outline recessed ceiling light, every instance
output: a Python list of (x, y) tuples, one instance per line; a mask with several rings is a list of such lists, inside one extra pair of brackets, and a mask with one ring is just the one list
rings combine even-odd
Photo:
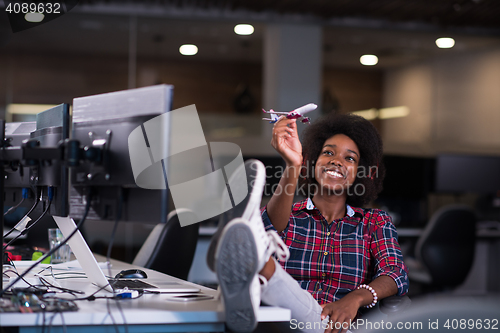
[(44, 14), (40, 13), (32, 12), (25, 14), (25, 20), (29, 22), (36, 23), (43, 21), (44, 17)]
[(436, 45), (440, 48), (451, 48), (454, 46), (455, 42), (453, 38), (443, 37), (444, 38), (439, 38), (435, 40)]
[(250, 35), (254, 32), (254, 28), (252, 25), (248, 24), (239, 24), (234, 27), (234, 32), (239, 35)]
[(196, 45), (190, 44), (184, 44), (179, 48), (179, 52), (183, 55), (190, 56), (190, 55), (194, 55), (198, 53), (198, 48)]
[(360, 63), (366, 66), (372, 66), (377, 64), (378, 62), (378, 57), (374, 55), (367, 54), (360, 57)]

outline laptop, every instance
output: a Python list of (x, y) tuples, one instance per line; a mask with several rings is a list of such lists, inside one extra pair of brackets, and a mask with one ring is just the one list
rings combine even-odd
[[(158, 293), (193, 293), (200, 292), (199, 288), (194, 287), (173, 281), (167, 281), (154, 285), (141, 280), (121, 279), (107, 279), (97, 262), (94, 256), (79, 230), (78, 230), (68, 243), (78, 261), (86, 275), (93, 284), (110, 292), (113, 292), (113, 289), (123, 289), (126, 287), (131, 290), (143, 290)], [(54, 220), (66, 239), (77, 227), (75, 223), (71, 217), (63, 217), (53, 216)]]

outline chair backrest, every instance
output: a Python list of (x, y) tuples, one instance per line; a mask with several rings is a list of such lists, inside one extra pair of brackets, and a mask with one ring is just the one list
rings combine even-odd
[(440, 209), (434, 214), (428, 223), (422, 235), (417, 242), (415, 251), (416, 256), (427, 268), (432, 278), (432, 285), (439, 288), (452, 288), (457, 286), (464, 282), (471, 268), (474, 258), (476, 239), (476, 217), (474, 211), (470, 208), (464, 205), (449, 205)]
[(199, 227), (199, 223), (195, 223), (184, 227), (180, 227), (179, 216), (181, 214), (195, 221), (196, 216), (190, 209), (177, 209), (168, 214), (166, 223), (160, 223), (153, 229), (133, 261), (133, 264), (158, 271), (184, 280), (187, 280), (194, 256), (198, 239)]
[[(256, 210), (260, 213), (260, 206), (263, 192), (266, 181), (266, 170), (264, 165), (258, 160), (254, 159), (250, 159), (245, 161), (244, 165), (239, 166), (230, 177), (228, 183), (233, 185), (232, 190), (238, 190), (233, 187), (243, 183), (247, 188), (247, 195), (242, 201), (231, 209), (221, 215), (221, 218), (229, 221), (237, 217), (242, 217), (248, 219), (254, 214)], [(221, 200), (229, 200), (226, 196)]]

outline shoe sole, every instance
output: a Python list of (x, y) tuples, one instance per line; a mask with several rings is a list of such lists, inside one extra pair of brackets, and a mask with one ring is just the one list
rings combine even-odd
[(256, 246), (252, 232), (244, 222), (236, 222), (226, 228), (221, 236), (217, 250), (217, 258), (216, 262), (218, 278), (224, 301), (226, 320), (226, 324), (228, 328), (235, 332), (251, 332), (257, 327), (256, 313), (255, 315), (250, 291), (252, 282), (257, 272), (258, 255)]

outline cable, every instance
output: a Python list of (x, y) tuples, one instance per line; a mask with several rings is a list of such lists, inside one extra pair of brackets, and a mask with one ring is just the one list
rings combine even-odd
[(43, 213), (33, 222), (27, 227), (20, 232), (17, 236), (12, 239), (3, 247), (3, 251), (5, 251), (7, 248), (9, 246), (18, 239), (22, 236), (26, 234), (29, 230), (43, 218), (49, 210), (51, 206), (52, 201), (50, 198), (47, 206)]
[(101, 287), (96, 291), (90, 295), (85, 297), (78, 298), (74, 298), (73, 301), (84, 300), (93, 301), (98, 298), (109, 298), (107, 297), (96, 297), (95, 295), (106, 288), (108, 285)]
[(5, 251), (7, 247), (22, 236), (26, 234), (29, 230), (43, 218), (49, 210), (54, 196), (54, 188), (50, 185), (47, 189), (47, 196), (49, 201), (47, 207), (39, 218), (30, 224), (27, 228), (23, 229), (20, 233), (4, 246), (3, 250)]
[(107, 297), (106, 302), (107, 312), (112, 321), (113, 325), (113, 326), (115, 329), (116, 333), (119, 333), (119, 330), (116, 322), (111, 312), (110, 305), (109, 303), (110, 299), (108, 298)]
[(4, 214), (4, 216), (5, 216), (13, 212), (24, 202), (25, 198), (22, 198), (22, 199), (19, 203), (14, 206), (10, 207)]
[(50, 333), (51, 327), (52, 329), (53, 321), (54, 319), (57, 314), (57, 312), (54, 312), (54, 313), (51, 317), (49, 322), (48, 329), (47, 333)]
[[(19, 222), (10, 230), (2, 237), (6, 238), (9, 235), (15, 230), (17, 230), (17, 228), (19, 228), (24, 224), (24, 220), (28, 217), (31, 212), (35, 209), (38, 204), (39, 200), (37, 193), (37, 191), (35, 191), (35, 203)], [(24, 190), (23, 192), (23, 197), (24, 195)], [(27, 224), (29, 221), (25, 223)]]
[[(69, 272), (64, 272), (54, 273), (53, 275), (57, 280), (72, 279), (79, 279), (83, 277), (86, 277), (86, 274), (83, 272), (76, 272), (73, 271)], [(69, 276), (63, 277), (59, 277), (62, 275), (71, 275)]]
[(119, 200), (118, 201), (118, 205), (116, 213), (114, 226), (112, 232), (108, 246), (106, 260), (108, 264), (108, 273), (111, 277), (111, 269), (109, 264), (110, 260), (111, 253), (112, 247), (117, 229), (118, 224), (121, 219), (121, 215), (123, 203), (123, 189), (120, 187), (118, 191)]
[[(19, 203), (12, 207), (7, 210), (4, 214), (4, 216), (5, 216), (15, 211), (24, 201), (24, 200), (28, 198), (29, 196), (28, 188), (23, 188), (22, 191), (22, 199)], [(25, 194), (26, 192), (26, 196)]]
[(63, 332), (66, 333), (67, 333), (66, 323), (65, 322), (63, 313), (63, 309), (59, 309), (59, 311), (58, 311), (61, 317), (61, 319), (63, 326), (62, 324), (63, 328)]
[(0, 297), (10, 288), (14, 285), (25, 276), (34, 268), (44, 260), (50, 256), (64, 245), (65, 245), (70, 238), (79, 231), (79, 230), (85, 221), (90, 209), (90, 205), (92, 197), (92, 189), (91, 187), (87, 197), (87, 201), (84, 213), (81, 219), (78, 223), (77, 226), (69, 236), (48, 252), (26, 270), (22, 274), (6, 287), (0, 291)]
[(37, 286), (32, 284), (28, 281), (24, 279), (24, 275), (23, 277), (20, 277), (20, 274), (15, 270), (8, 270), (3, 272), (5, 273), (3, 274), (11, 272), (12, 273), (19, 277), (24, 282), (30, 287), (34, 288), (35, 289), (41, 289)]
[(45, 304), (42, 303), (41, 307), (42, 309), (43, 320), (42, 325), (42, 332), (40, 333), (44, 333), (45, 332), (46, 322), (46, 308)]
[(58, 286), (55, 285), (51, 283), (43, 277), (42, 276), (38, 276), (43, 285), (46, 286), (56, 289), (60, 290), (60, 291), (68, 293), (74, 296), (76, 295), (74, 294), (84, 294), (84, 292), (78, 290), (74, 290)]
[[(108, 273), (111, 277), (111, 272), (110, 259), (112, 246), (116, 232), (118, 224), (121, 218), (122, 207), (123, 203), (123, 189), (120, 187), (118, 190), (118, 204), (116, 212), (115, 221), (110, 240), (108, 247), (106, 261), (107, 263)], [(123, 324), (125, 329), (125, 332), (128, 333), (128, 328), (124, 314), (121, 306), (118, 301), (116, 301), (116, 305), (120, 312), (120, 314), (123, 320)], [(115, 329), (118, 333), (118, 329), (115, 322), (114, 318), (111, 313), (109, 305), (109, 301), (107, 299), (107, 307), (108, 313), (113, 322)], [(113, 298), (117, 300), (115, 290), (113, 288)]]

